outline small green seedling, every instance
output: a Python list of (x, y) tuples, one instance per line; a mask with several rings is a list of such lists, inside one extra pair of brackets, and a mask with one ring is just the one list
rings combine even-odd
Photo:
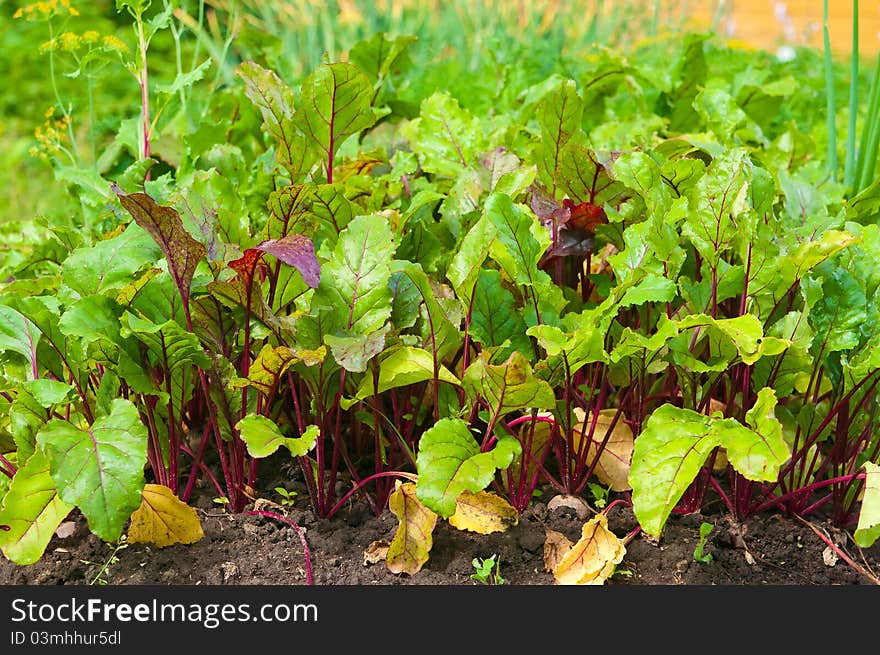
[(88, 583), (91, 586), (97, 585), (104, 586), (108, 584), (108, 577), (111, 567), (119, 562), (119, 552), (128, 547), (127, 538), (124, 534), (116, 542), (107, 544), (112, 550), (106, 561), (102, 563), (81, 559), (80, 562), (90, 566), (99, 566), (98, 571)]
[(295, 503), (295, 498), (297, 495), (297, 491), (289, 491), (283, 487), (275, 487), (274, 491), (279, 494), (282, 498), (280, 502), (281, 505), (287, 507), (293, 507)]
[(610, 488), (606, 488), (596, 483), (588, 483), (588, 487), (594, 499), (594, 504), (597, 509), (602, 509), (607, 505), (607, 501)]
[(483, 584), (494, 585), (502, 585), (506, 582), (500, 573), (500, 559), (496, 561), (496, 555), (493, 554), (490, 558), (475, 558), (471, 561), (476, 572), (469, 577)]
[(708, 537), (714, 528), (714, 524), (703, 522), (700, 527), (699, 533), (700, 537), (693, 556), (695, 561), (701, 563), (710, 563), (713, 559), (712, 554), (704, 552)]

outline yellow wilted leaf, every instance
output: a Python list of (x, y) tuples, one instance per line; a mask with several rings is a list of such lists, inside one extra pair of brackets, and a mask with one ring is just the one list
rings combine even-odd
[[(594, 471), (597, 478), (605, 485), (609, 485), (611, 490), (619, 492), (631, 489), (628, 480), (634, 444), (634, 437), (630, 428), (625, 422), (625, 415), (621, 414), (603, 450), (599, 456), (599, 460)], [(588, 449), (588, 460), (594, 456), (605, 437), (617, 413), (616, 409), (600, 410), (591, 442)], [(585, 413), (579, 408), (574, 409), (579, 422), (573, 427), (575, 443), (577, 448), (581, 434), (589, 435), (591, 416), (584, 427)]]
[(433, 544), (432, 534), (438, 516), (423, 505), (416, 497), (416, 484), (406, 483), (398, 486), (389, 498), (389, 509), (399, 520), (398, 529), (389, 547), (386, 559), (388, 569), (393, 573), (404, 573), (412, 576), (419, 571), (428, 559), (430, 550)]
[(562, 585), (602, 585), (613, 572), (616, 565), (621, 562), (626, 552), (623, 542), (607, 528), (607, 517), (603, 514), (599, 514), (582, 526), (582, 537), (565, 555), (552, 571), (557, 584)]
[(196, 510), (177, 498), (167, 486), (154, 484), (146, 484), (142, 492), (142, 504), (132, 515), (127, 540), (132, 543), (151, 543), (161, 548), (175, 544), (190, 544), (199, 541), (204, 535)]
[(546, 538), (543, 548), (543, 558), (546, 572), (552, 572), (571, 549), (573, 544), (565, 535), (560, 532), (549, 529), (545, 529)]
[(504, 532), (508, 527), (518, 524), (518, 513), (505, 499), (493, 493), (483, 491), (476, 493), (465, 491), (457, 497), (455, 513), (448, 520), (451, 525), (461, 530), (466, 530), (482, 534), (489, 534), (495, 532)]

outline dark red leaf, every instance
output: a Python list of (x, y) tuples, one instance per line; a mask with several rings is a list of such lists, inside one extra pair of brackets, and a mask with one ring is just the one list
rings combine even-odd
[(245, 250), (241, 258), (229, 262), (228, 266), (236, 271), (244, 282), (244, 288), (249, 289), (252, 285), (256, 270), (264, 253), (254, 248), (250, 248)]
[(131, 215), (136, 223), (151, 236), (165, 254), (169, 269), (185, 305), (189, 302), (191, 282), (198, 264), (207, 254), (206, 247), (192, 236), (184, 227), (179, 214), (175, 209), (158, 204), (153, 198), (144, 193), (125, 194), (115, 183), (112, 188), (119, 198), (122, 205)]

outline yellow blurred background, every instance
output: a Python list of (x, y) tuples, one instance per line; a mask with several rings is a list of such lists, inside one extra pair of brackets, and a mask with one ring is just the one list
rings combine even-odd
[[(696, 1), (680, 0), (668, 3), (672, 5), (691, 5), (694, 20), (706, 25), (711, 25), (713, 20), (717, 20), (718, 31), (732, 38), (771, 50), (784, 45), (808, 45), (822, 48), (823, 0), (708, 0)], [(829, 0), (829, 32), (832, 49), (840, 53), (851, 52), (853, 5), (852, 0)], [(880, 3), (876, 0), (862, 0), (859, 4), (859, 51), (866, 55), (876, 54), (880, 48)]]

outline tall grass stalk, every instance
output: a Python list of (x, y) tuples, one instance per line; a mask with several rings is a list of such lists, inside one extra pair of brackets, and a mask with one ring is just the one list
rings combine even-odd
[(853, 195), (863, 190), (872, 184), (876, 168), (880, 143), (880, 53), (878, 53), (869, 94), (869, 99), (857, 160), (856, 185), (853, 189)]
[(859, 64), (859, 0), (853, 0), (853, 19), (850, 83), (849, 106), (849, 116), (844, 177), (844, 184), (851, 189), (855, 181), (856, 154), (855, 147), (856, 122), (858, 109), (858, 86)]
[(827, 167), (832, 179), (836, 181), (838, 169), (836, 129), (836, 115), (835, 82), (834, 64), (831, 49), (828, 22), (828, 0), (823, 1), (823, 34), (826, 92), (827, 134), (828, 144)]

